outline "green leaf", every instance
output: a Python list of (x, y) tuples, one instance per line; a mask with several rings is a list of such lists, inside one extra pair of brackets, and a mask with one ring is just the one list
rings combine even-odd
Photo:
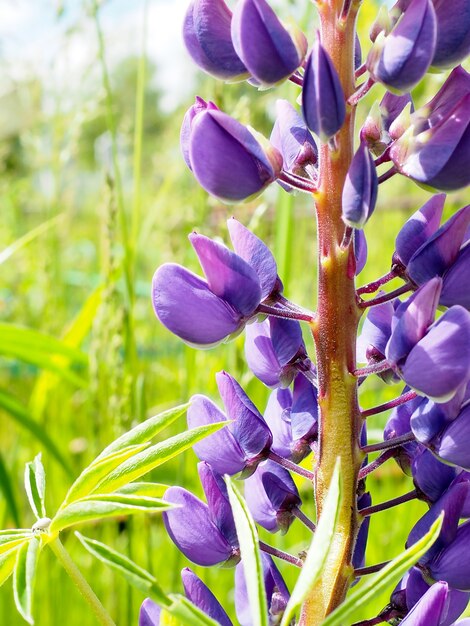
[(94, 461), (83, 471), (72, 485), (68, 492), (64, 501), (60, 508), (62, 509), (68, 504), (92, 493), (101, 480), (124, 461), (149, 446), (146, 442), (144, 444), (128, 446), (118, 451), (116, 451), (104, 457), (99, 457)]
[(135, 495), (146, 496), (157, 498), (161, 498), (169, 487), (168, 485), (163, 484), (159, 483), (147, 482), (133, 482), (126, 485), (115, 491), (114, 493), (127, 494), (131, 494)]
[(27, 531), (29, 532), (7, 535), (1, 536), (0, 547), (0, 556), (3, 555), (12, 549), (18, 546), (31, 540), (32, 536), (31, 531)]
[(5, 248), (0, 253), (0, 264), (2, 264), (16, 252), (26, 246), (36, 238), (47, 231), (58, 223), (62, 219), (64, 218), (64, 214), (60, 214), (42, 223), (14, 241), (14, 242)]
[(75, 534), (85, 548), (96, 558), (121, 574), (127, 581), (131, 585), (138, 589), (146, 595), (151, 597), (159, 604), (163, 606), (170, 604), (169, 598), (163, 591), (154, 576), (147, 571), (136, 564), (126, 556), (119, 553), (103, 543), (86, 537), (76, 531)]
[(34, 620), (32, 614), (33, 587), (37, 562), (39, 554), (40, 541), (38, 537), (33, 537), (30, 541), (22, 546), (18, 551), (14, 570), (13, 585), (14, 598), (17, 609), (22, 616), (29, 624), (33, 624)]
[(281, 626), (288, 626), (293, 618), (297, 610), (304, 601), (321, 574), (322, 570), (332, 546), (341, 500), (340, 460), (338, 457), (325, 501), (322, 513), (302, 568), (288, 603), (281, 622)]
[(148, 442), (157, 434), (172, 423), (179, 417), (184, 414), (189, 406), (189, 402), (163, 412), (156, 415), (139, 424), (132, 429), (121, 436), (104, 449), (96, 459), (98, 460), (113, 453), (121, 450), (132, 445), (136, 445)]
[(17, 546), (2, 554), (0, 554), (0, 586), (2, 586), (6, 581), (12, 573), (15, 566), (17, 554), (20, 548)]
[(2, 492), (10, 514), (11, 518), (15, 525), (19, 526), (20, 524), (19, 513), (15, 493), (15, 488), (12, 483), (8, 470), (4, 462), (2, 455), (0, 453), (0, 491)]
[(350, 594), (344, 603), (342, 604), (323, 621), (322, 626), (342, 626), (348, 622), (348, 618), (353, 612), (379, 594), (398, 579), (424, 555), (434, 543), (439, 536), (443, 520), (443, 513), (436, 521), (435, 521), (426, 535), (394, 559), (376, 574), (368, 576), (364, 582)]
[(118, 516), (130, 515), (142, 512), (161, 512), (175, 507), (168, 502), (154, 498), (140, 496), (121, 494), (109, 494), (101, 495), (97, 494), (77, 500), (58, 512), (50, 524), (49, 531), (53, 535), (70, 526), (88, 521)]
[(119, 573), (133, 586), (141, 591), (163, 607), (160, 623), (169, 626), (220, 626), (216, 622), (194, 605), (184, 596), (177, 594), (166, 595), (161, 588), (156, 578), (147, 571), (136, 564), (127, 557), (117, 552), (101, 542), (85, 537), (76, 531), (75, 534), (85, 548), (98, 559)]
[[(29, 328), (6, 323), (0, 321), (0, 354), (7, 357), (18, 359), (44, 369), (56, 372), (62, 378), (79, 387), (87, 387), (87, 381), (73, 372), (68, 365), (68, 363), (74, 363), (86, 366), (88, 362), (87, 355), (80, 350), (71, 347), (52, 336), (44, 334)], [(56, 361), (56, 355), (67, 356), (67, 366)]]
[(70, 476), (74, 476), (72, 470), (68, 462), (64, 457), (58, 446), (52, 440), (42, 426), (35, 421), (30, 415), (27, 408), (22, 405), (16, 398), (4, 390), (0, 389), (0, 408), (4, 410), (21, 426), (29, 431), (47, 450)]
[(203, 425), (179, 434), (152, 446), (132, 457), (123, 463), (113, 471), (97, 486), (97, 490), (101, 493), (109, 493), (133, 481), (188, 449), (200, 440), (227, 425), (226, 420), (218, 423)]
[(41, 459), (41, 454), (39, 453), (32, 462), (27, 463), (25, 469), (24, 483), (29, 502), (32, 510), (38, 520), (42, 518), (46, 517), (45, 502), (44, 503), (46, 481), (44, 468)]
[(259, 548), (257, 529), (249, 511), (245, 501), (231, 480), (229, 476), (225, 476), (229, 498), (234, 518), (244, 568), (244, 572), (253, 626), (268, 626), (268, 610), (264, 580), (264, 576)]

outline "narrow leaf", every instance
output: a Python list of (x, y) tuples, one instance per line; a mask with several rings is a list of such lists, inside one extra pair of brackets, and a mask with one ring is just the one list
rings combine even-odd
[(257, 529), (245, 501), (231, 480), (229, 476), (225, 476), (229, 498), (234, 518), (244, 570), (253, 626), (268, 626), (268, 611), (262, 564), (260, 556)]
[(19, 550), (18, 546), (11, 549), (3, 554), (0, 554), (0, 586), (2, 586), (6, 581), (12, 573), (15, 566), (17, 554)]
[[(23, 535), (19, 533), (11, 536), (5, 541), (0, 542), (0, 556), (4, 555), (12, 549), (31, 540), (31, 532)], [(1, 538), (4, 539), (4, 537)]]
[(24, 619), (30, 624), (34, 623), (32, 612), (33, 586), (39, 552), (40, 542), (39, 538), (34, 537), (28, 543), (23, 545), (18, 551), (14, 570), (13, 585), (13, 590), (15, 602), (17, 609)]
[(186, 403), (158, 414), (150, 418), (139, 424), (129, 431), (124, 434), (113, 442), (102, 451), (96, 460), (98, 460), (113, 453), (121, 450), (129, 446), (145, 443), (151, 440), (157, 434), (172, 423), (179, 417), (185, 413), (190, 403)]
[(18, 424), (29, 431), (47, 450), (70, 476), (74, 475), (68, 462), (62, 454), (59, 448), (52, 440), (44, 429), (30, 415), (27, 408), (22, 405), (16, 398), (4, 390), (0, 388), (0, 408), (7, 412)]
[(15, 493), (15, 488), (12, 483), (12, 481), (2, 456), (0, 453), (0, 491), (2, 492), (10, 514), (11, 518), (15, 525), (19, 526), (20, 524), (19, 513)]
[(130, 494), (142, 496), (147, 496), (155, 498), (161, 498), (169, 487), (168, 485), (163, 484), (159, 483), (147, 482), (133, 482), (126, 485), (115, 491), (114, 493), (126, 494)]
[(293, 618), (296, 611), (302, 604), (320, 576), (332, 546), (341, 500), (340, 460), (338, 457), (321, 516), (301, 570), (283, 616), (281, 626), (288, 626)]
[(174, 506), (165, 501), (154, 498), (122, 494), (107, 494), (105, 495), (97, 495), (84, 498), (72, 503), (58, 512), (52, 521), (49, 528), (49, 532), (53, 534), (57, 533), (70, 526), (88, 521), (102, 519), (110, 517), (130, 515), (143, 512), (162, 512)]
[(31, 508), (37, 519), (46, 518), (45, 501), (44, 503), (45, 493), (45, 473), (41, 458), (41, 454), (39, 453), (32, 462), (27, 463), (25, 469), (24, 483), (26, 491)]
[(39, 236), (47, 231), (58, 223), (64, 216), (64, 214), (60, 214), (42, 223), (14, 241), (0, 252), (0, 264), (4, 263), (8, 259), (16, 252), (26, 246)]
[(430, 548), (439, 536), (443, 520), (443, 513), (433, 524), (427, 534), (409, 548), (403, 552), (377, 573), (368, 577), (343, 603), (324, 620), (321, 626), (342, 626), (348, 622), (348, 618), (353, 612), (379, 594), (398, 579), (424, 555)]
[(119, 553), (103, 543), (86, 537), (76, 531), (75, 534), (85, 548), (94, 556), (99, 560), (118, 572), (126, 579), (128, 583), (141, 591), (146, 595), (150, 597), (163, 606), (169, 605), (170, 601), (168, 597), (163, 591), (154, 576), (147, 571), (136, 564), (126, 556)]
[(139, 478), (153, 469), (159, 466), (183, 452), (205, 437), (226, 426), (227, 421), (217, 423), (209, 424), (197, 427), (179, 434), (148, 448), (124, 462), (107, 476), (103, 480), (97, 487), (97, 491), (101, 493), (109, 493)]
[(149, 446), (146, 442), (139, 445), (128, 446), (105, 457), (100, 457), (94, 461), (83, 471), (72, 485), (67, 494), (61, 508), (70, 503), (93, 492), (101, 480), (124, 461)]

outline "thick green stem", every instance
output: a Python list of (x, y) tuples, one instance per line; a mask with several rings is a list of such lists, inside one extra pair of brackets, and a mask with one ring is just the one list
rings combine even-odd
[[(352, 374), (356, 366), (356, 334), (361, 312), (357, 306), (354, 279), (355, 262), (352, 242), (345, 250), (340, 247), (345, 227), (341, 217), (341, 200), (344, 181), (352, 159), (354, 148), (354, 109), (348, 106), (347, 116), (344, 125), (335, 138), (335, 150), (327, 145), (321, 146), (319, 191), (314, 195), (317, 214), (319, 267), (318, 308), (316, 321), (312, 325), (316, 348), (319, 388), (320, 424), (316, 479), (316, 495), (317, 515), (321, 516), (324, 501), (333, 473), (337, 457), (341, 458), (342, 499), (334, 543), (321, 577), (312, 590), (302, 609), (300, 626), (319, 626), (327, 615), (343, 601), (353, 575), (352, 554), (359, 526), (356, 498), (358, 474), (363, 457), (358, 443), (362, 421), (357, 399), (357, 380)], [(353, 57), (357, 3), (351, 3), (347, 19), (340, 20), (343, 0), (327, 0), (318, 3), (321, 25), (322, 44), (329, 54), (338, 72), (346, 97), (354, 92), (354, 72)]]
[(95, 614), (100, 624), (104, 626), (116, 626), (106, 610), (103, 606), (91, 587), (83, 576), (58, 537), (47, 544), (51, 549), (61, 563), (67, 573), (91, 608)]

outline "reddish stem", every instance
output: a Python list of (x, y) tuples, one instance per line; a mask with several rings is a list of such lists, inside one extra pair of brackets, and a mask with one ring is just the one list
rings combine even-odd
[(397, 448), (393, 448), (385, 451), (376, 459), (364, 467), (359, 471), (358, 480), (361, 480), (377, 469), (390, 458), (394, 458), (398, 453)]
[(395, 166), (392, 166), (389, 170), (380, 176), (378, 178), (378, 184), (380, 184), (386, 181), (392, 177), (397, 173)]
[(298, 311), (291, 309), (288, 310), (280, 308), (274, 307), (264, 304), (259, 304), (256, 310), (256, 312), (265, 314), (271, 316), (286, 319), (296, 320), (301, 321), (305, 321), (310, 323), (314, 321), (314, 315), (309, 313)]
[(299, 508), (295, 507), (292, 511), (295, 517), (301, 521), (311, 532), (315, 532), (316, 530), (316, 526)]
[(413, 285), (409, 282), (405, 283), (405, 284), (391, 292), (377, 297), (368, 301), (361, 301), (358, 305), (362, 308), (367, 308), (385, 303), (393, 300), (399, 296), (405, 294), (413, 289)]
[(377, 279), (357, 289), (357, 295), (361, 295), (370, 293), (374, 293), (380, 289), (380, 287), (397, 277), (394, 267), (388, 273)]
[(377, 572), (384, 568), (384, 567), (390, 563), (390, 561), (384, 561), (386, 562), (379, 563), (375, 565), (362, 568), (357, 568), (354, 573), (354, 574), (356, 578), (372, 574)]
[(365, 82), (361, 84), (357, 90), (348, 100), (348, 105), (354, 106), (368, 93), (375, 83), (375, 81), (373, 78), (369, 77)]
[(259, 540), (259, 545), (260, 549), (266, 553), (276, 557), (285, 561), (300, 568), (302, 567), (303, 563), (301, 559), (290, 554), (273, 547)]
[(359, 512), (362, 516), (366, 517), (378, 512), (384, 511), (417, 498), (418, 497), (418, 493), (416, 489), (409, 492), (390, 500), (359, 510)]
[(410, 391), (392, 400), (382, 404), (363, 411), (361, 413), (362, 417), (366, 418), (394, 408), (416, 398), (417, 397), (417, 393), (413, 391)]
[(415, 440), (414, 434), (410, 430), (410, 432), (376, 444), (372, 444), (367, 446), (362, 447), (361, 450), (366, 454), (399, 447), (404, 444), (411, 442)]
[(353, 371), (353, 375), (359, 378), (370, 376), (368, 375), (378, 374), (390, 369), (390, 364), (385, 358), (384, 360), (365, 367), (356, 369)]
[(311, 481), (313, 481), (315, 477), (314, 473), (310, 471), (305, 469), (289, 460), (282, 457), (273, 451), (269, 451), (268, 458), (274, 462), (280, 465), (286, 469), (295, 473)]

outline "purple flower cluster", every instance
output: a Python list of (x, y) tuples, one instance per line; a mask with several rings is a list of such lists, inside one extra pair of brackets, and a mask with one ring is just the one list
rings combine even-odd
[[(455, 190), (470, 184), (470, 75), (459, 65), (470, 51), (470, 3), (458, 0), (451, 9), (441, 0), (400, 0), (388, 11), (382, 8), (370, 32), (372, 45), (362, 65), (360, 45), (356, 43), (356, 74), (369, 76), (349, 98), (334, 63), (317, 32), (307, 55), (307, 40), (299, 30), (286, 28), (265, 0), (237, 0), (232, 13), (223, 0), (191, 0), (186, 16), (183, 35), (190, 56), (205, 72), (228, 82), (243, 80), (262, 90), (289, 79), (299, 89), (300, 113), (286, 100), (277, 101), (277, 114), (269, 142), (200, 97), (186, 114), (181, 133), (181, 147), (186, 163), (202, 187), (221, 201), (236, 202), (252, 198), (276, 180), (285, 191), (319, 192), (324, 150), (337, 154), (337, 138), (351, 110), (376, 82), (388, 89), (380, 102), (373, 106), (361, 130), (357, 150), (344, 171), (339, 221), (341, 226), (335, 253), (347, 255), (349, 281), (363, 268), (367, 257), (363, 228), (373, 214), (380, 184), (398, 172), (428, 189)], [(370, 376), (378, 375), (385, 383), (405, 385), (402, 393), (394, 401), (362, 411), (362, 418), (392, 409), (381, 443), (368, 445), (365, 425), (358, 442), (365, 457), (380, 450), (379, 458), (362, 464), (352, 502), (362, 516), (350, 555), (351, 583), (363, 573), (370, 514), (402, 502), (373, 506), (365, 486), (366, 476), (388, 458), (395, 458), (405, 472), (411, 474), (415, 488), (410, 496), (427, 502), (430, 510), (415, 524), (407, 539), (410, 546), (423, 536), (443, 511), (446, 515), (438, 541), (402, 579), (383, 613), (365, 624), (398, 619), (408, 626), (452, 626), (463, 612), (470, 598), (470, 564), (460, 558), (470, 541), (470, 508), (470, 204), (442, 223), (445, 194), (432, 196), (399, 230), (389, 273), (355, 291), (358, 316), (367, 310), (358, 344), (357, 362), (368, 365), (350, 369), (358, 387)], [(285, 298), (273, 255), (265, 244), (233, 217), (227, 225), (233, 249), (195, 232), (188, 236), (204, 273), (204, 279), (179, 265), (165, 264), (156, 271), (153, 281), (153, 302), (156, 316), (171, 331), (191, 346), (207, 348), (236, 336), (246, 328), (245, 353), (250, 371), (272, 391), (262, 414), (235, 379), (224, 370), (216, 376), (223, 409), (203, 394), (192, 397), (187, 416), (189, 428), (226, 421), (225, 427), (194, 445), (205, 502), (182, 487), (169, 487), (164, 499), (179, 506), (163, 513), (168, 535), (189, 560), (203, 567), (218, 564), (235, 565), (235, 601), (238, 620), (243, 626), (252, 624), (237, 534), (223, 475), (238, 475), (243, 480), (245, 499), (255, 522), (271, 533), (287, 532), (296, 518), (314, 532), (316, 526), (304, 513), (300, 494), (291, 471), (312, 480), (316, 475), (299, 464), (313, 451), (320, 456), (323, 396), (317, 381), (317, 371), (307, 351), (300, 322), (315, 328), (316, 315)], [(302, 560), (261, 543), (266, 593), (271, 624), (278, 624), (290, 595), (268, 552), (301, 567)], [(232, 623), (214, 596), (190, 570), (182, 571), (186, 596), (222, 626)], [(429, 70), (452, 69), (438, 93), (425, 105), (415, 108), (410, 92)], [(142, 607), (141, 626), (160, 624), (160, 610), (148, 600)], [(388, 292), (380, 290), (393, 279), (403, 284)], [(387, 162), (392, 168), (380, 176), (377, 169)]]

